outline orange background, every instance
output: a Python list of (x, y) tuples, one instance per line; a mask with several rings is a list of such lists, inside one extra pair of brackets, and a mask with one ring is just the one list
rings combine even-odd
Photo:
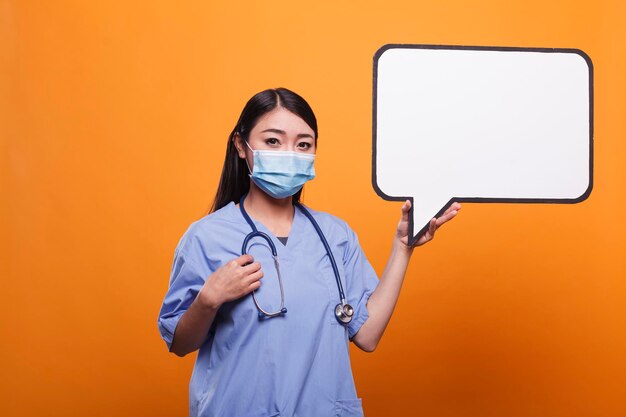
[(306, 187), (304, 201), (315, 209), (327, 211), (349, 221), (376, 271), (383, 272), (402, 203), (382, 201), (371, 186), (372, 57), (380, 45), (392, 43), (580, 48), (592, 57), (595, 73), (595, 184), (589, 200), (577, 205), (466, 204), (457, 219), (443, 228), (432, 243), (416, 249), (392, 320), (377, 350), (370, 355), (351, 346), (355, 380), (367, 416), (626, 416), (626, 221), (621, 213), (626, 205), (625, 30), (626, 8), (617, 1), (445, 1), (213, 2), (205, 0), (176, 2), (0, 1), (0, 87), (1, 293), (0, 401), (3, 416), (180, 416), (188, 414), (187, 391), (195, 354), (182, 358), (169, 354), (157, 330), (157, 315), (167, 287), (175, 244), (190, 223), (206, 213), (216, 190), (228, 135), (248, 97), (264, 88), (284, 86), (304, 95), (316, 112), (320, 127), (317, 178)]

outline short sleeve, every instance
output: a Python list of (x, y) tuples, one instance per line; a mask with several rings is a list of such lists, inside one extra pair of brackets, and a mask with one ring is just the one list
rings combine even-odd
[(190, 306), (195, 299), (206, 279), (208, 273), (207, 268), (200, 267), (198, 261), (184, 251), (177, 248), (175, 254), (170, 277), (169, 287), (163, 301), (158, 319), (158, 327), (162, 337), (170, 351), (177, 325), (180, 319)]
[(346, 277), (346, 293), (347, 301), (354, 309), (354, 313), (352, 321), (347, 325), (350, 341), (369, 317), (367, 306), (368, 300), (376, 288), (379, 282), (378, 276), (362, 250), (359, 243), (357, 236), (351, 228), (346, 224), (348, 244), (345, 251), (343, 260)]

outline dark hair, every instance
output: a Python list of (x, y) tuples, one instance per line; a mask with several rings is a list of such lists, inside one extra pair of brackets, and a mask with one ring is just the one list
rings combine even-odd
[[(239, 158), (234, 142), (235, 133), (238, 133), (244, 141), (248, 141), (250, 132), (257, 123), (260, 117), (278, 107), (282, 107), (303, 119), (314, 132), (315, 142), (317, 146), (318, 131), (316, 118), (309, 104), (299, 95), (285, 88), (276, 88), (262, 91), (254, 95), (245, 105), (235, 127), (229, 135), (224, 163), (218, 189), (214, 200), (209, 212), (213, 212), (225, 206), (230, 202), (238, 203), (241, 196), (248, 192), (250, 186), (247, 167), (245, 161)], [(302, 189), (293, 195), (293, 203), (300, 201)]]

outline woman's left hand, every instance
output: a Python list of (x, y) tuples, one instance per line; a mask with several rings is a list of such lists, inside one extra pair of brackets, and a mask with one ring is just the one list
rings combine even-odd
[(402, 244), (411, 249), (414, 247), (422, 245), (433, 239), (435, 234), (439, 227), (456, 216), (461, 207), (460, 203), (455, 202), (445, 211), (443, 215), (438, 218), (431, 219), (428, 229), (411, 247), (408, 244), (409, 211), (411, 207), (411, 202), (407, 199), (405, 203), (402, 207), (402, 214), (401, 219), (398, 225), (396, 236)]

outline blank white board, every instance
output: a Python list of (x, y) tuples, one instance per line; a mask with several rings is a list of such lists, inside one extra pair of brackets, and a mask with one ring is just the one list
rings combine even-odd
[(408, 240), (413, 243), (425, 232), (430, 219), (440, 215), (454, 202), (577, 203), (587, 198), (592, 188), (593, 122), (593, 73), (591, 60), (583, 51), (570, 49), (508, 48), (428, 45), (384, 45), (374, 56), (373, 127), (373, 187), (386, 200), (412, 200)]

